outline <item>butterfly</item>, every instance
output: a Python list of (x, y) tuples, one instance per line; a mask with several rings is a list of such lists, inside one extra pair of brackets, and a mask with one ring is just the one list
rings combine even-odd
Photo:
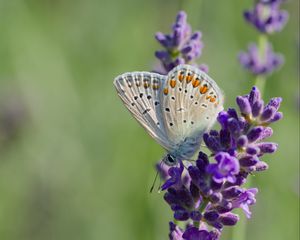
[(182, 64), (171, 70), (166, 76), (155, 73), (147, 72), (131, 72), (122, 74), (115, 78), (114, 85), (121, 100), (134, 117), (146, 130), (167, 152), (162, 161), (169, 166), (174, 166), (180, 161), (186, 160), (191, 158), (199, 148), (203, 134), (213, 126), (219, 112), (223, 110), (223, 93), (217, 85), (215, 81), (202, 71), (194, 66)]

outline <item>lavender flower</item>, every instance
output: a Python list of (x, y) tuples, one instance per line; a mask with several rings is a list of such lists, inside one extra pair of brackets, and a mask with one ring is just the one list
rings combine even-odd
[[(212, 130), (203, 136), (204, 142), (211, 152), (210, 156), (200, 151), (195, 164), (191, 163), (186, 172), (182, 162), (176, 167), (169, 168), (167, 178), (162, 188), (166, 190), (164, 198), (174, 213), (174, 219), (178, 221), (186, 221), (187, 224), (185, 229), (181, 229), (173, 222), (170, 223), (170, 232), (169, 236), (171, 240), (182, 240), (203, 239), (214, 240), (219, 239), (224, 226), (234, 226), (239, 220), (239, 216), (231, 211), (237, 208), (241, 208), (247, 217), (251, 218), (250, 206), (255, 204), (256, 200), (257, 188), (244, 189), (243, 185), (247, 180), (249, 173), (256, 171), (266, 170), (269, 166), (260, 159), (264, 154), (276, 152), (277, 144), (270, 142), (264, 142), (265, 139), (271, 136), (273, 132), (269, 125), (282, 118), (282, 113), (278, 112), (282, 98), (273, 98), (265, 105), (257, 88), (253, 87), (249, 94), (237, 97), (237, 102), (240, 114), (234, 109), (229, 109), (218, 114), (218, 121), (221, 127), (220, 131)], [(209, 226), (213, 231), (208, 231)]]
[[(164, 34), (160, 32), (156, 33), (155, 37), (160, 44), (166, 49), (164, 50), (156, 51), (155, 55), (161, 62), (162, 67), (161, 70), (163, 74), (167, 73), (177, 65), (187, 63), (193, 65), (197, 65), (193, 61), (200, 57), (202, 51), (203, 45), (201, 39), (202, 35), (201, 32), (197, 31), (193, 33), (190, 26), (187, 22), (187, 16), (184, 11), (180, 11), (177, 16), (172, 28), (172, 34)], [(205, 65), (200, 65), (199, 68), (207, 72), (209, 68)]]
[(251, 24), (259, 31), (263, 33), (267, 33), (270, 34), (272, 33), (281, 31), (287, 22), (288, 18), (288, 14), (285, 10), (280, 10), (280, 6), (283, 1), (281, 0), (260, 0), (259, 2), (255, 4), (254, 8), (252, 10), (248, 10), (244, 12), (244, 16), (245, 20)]
[(274, 53), (272, 47), (271, 43), (268, 43), (263, 51), (263, 52), (260, 51), (256, 44), (250, 44), (248, 48), (248, 52), (241, 52), (239, 55), (239, 59), (240, 63), (245, 69), (249, 70), (252, 74), (257, 75), (269, 74), (280, 67), (283, 63), (284, 60), (282, 55)]

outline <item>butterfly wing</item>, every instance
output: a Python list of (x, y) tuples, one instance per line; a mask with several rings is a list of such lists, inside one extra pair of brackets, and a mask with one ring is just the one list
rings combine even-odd
[[(204, 132), (211, 128), (215, 121), (218, 113), (223, 109), (223, 94), (217, 85), (207, 74), (195, 67), (188, 65), (180, 65), (170, 71), (166, 79), (162, 95), (162, 110), (163, 120), (167, 137), (174, 140), (174, 144), (181, 145), (187, 139), (194, 139), (196, 143), (199, 143)], [(198, 149), (188, 149), (187, 151), (195, 151)], [(182, 153), (182, 155), (193, 155), (192, 153), (188, 154)], [(178, 148), (183, 148), (186, 146), (178, 146)], [(185, 151), (184, 149), (179, 149), (179, 151)]]
[(161, 96), (164, 85), (166, 80), (166, 76), (154, 73), (144, 72), (133, 72), (123, 74), (115, 78), (114, 83), (119, 96), (128, 110), (130, 111), (133, 116), (146, 130), (157, 142), (167, 150), (170, 151), (173, 147), (166, 135), (165, 128), (161, 112)]

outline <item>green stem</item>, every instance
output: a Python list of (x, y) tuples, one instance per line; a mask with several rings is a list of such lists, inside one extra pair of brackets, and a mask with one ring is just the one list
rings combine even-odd
[(266, 80), (265, 76), (262, 76), (258, 75), (255, 80), (255, 85), (260, 91), (262, 97), (263, 95), (263, 94), (265, 86)]
[(210, 201), (206, 198), (204, 198), (202, 203), (200, 204), (199, 208), (199, 212), (202, 213), (205, 209), (207, 205), (209, 202)]
[[(258, 42), (258, 46), (259, 50), (260, 60), (263, 62), (265, 62), (266, 58), (267, 57), (265, 53), (266, 53), (266, 49), (268, 46), (268, 40), (266, 35), (265, 34), (261, 34), (259, 37)], [(265, 75), (258, 75), (255, 80), (255, 84), (259, 89), (262, 95), (263, 95), (266, 79)]]
[(200, 222), (198, 221), (194, 221), (193, 224), (193, 226), (199, 229), (200, 225)]
[[(200, 205), (198, 209), (201, 214), (202, 214), (206, 207), (209, 202), (209, 199), (205, 198), (203, 198), (203, 201)], [(200, 226), (200, 221), (194, 221), (193, 223), (194, 227), (199, 228)]]

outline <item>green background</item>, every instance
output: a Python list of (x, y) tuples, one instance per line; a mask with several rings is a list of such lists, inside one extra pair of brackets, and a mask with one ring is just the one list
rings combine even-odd
[[(205, 47), (199, 63), (207, 63), (210, 67), (210, 74), (224, 91), (226, 99), (225, 107), (235, 106), (235, 96), (247, 93), (253, 84), (253, 77), (242, 69), (237, 62), (237, 54), (242, 49), (246, 49), (248, 42), (257, 41), (258, 33), (242, 19), (242, 11), (252, 6), (252, 1), (232, 1), (190, 0), (179, 2), (175, 0), (156, 0), (150, 1), (128, 0), (0, 0), (0, 240), (92, 240), (105, 239), (140, 240), (167, 239), (168, 222), (173, 217), (161, 194), (148, 192), (155, 174), (153, 166), (162, 156), (163, 151), (132, 118), (116, 95), (112, 82), (114, 77), (123, 72), (139, 70), (151, 70), (155, 64), (154, 51), (161, 48), (154, 40), (154, 32), (159, 31), (168, 32), (180, 5), (188, 14), (188, 20), (194, 28), (202, 31)], [(298, 86), (299, 16), (299, 1), (292, 0), (283, 5), (290, 13), (290, 20), (283, 31), (270, 37), (276, 51), (285, 54), (285, 65), (267, 80), (264, 97), (266, 101), (272, 96), (283, 96), (282, 110), (284, 114), (284, 120), (273, 125), (274, 131), (272, 141), (280, 143), (276, 154), (263, 157), (271, 165), (269, 170), (253, 177), (252, 185), (259, 187), (256, 206), (252, 207), (253, 216), (247, 223), (246, 239), (266, 240), (299, 239), (299, 97)], [(232, 239), (228, 228), (221, 239)], [(238, 223), (237, 229), (243, 227)]]

